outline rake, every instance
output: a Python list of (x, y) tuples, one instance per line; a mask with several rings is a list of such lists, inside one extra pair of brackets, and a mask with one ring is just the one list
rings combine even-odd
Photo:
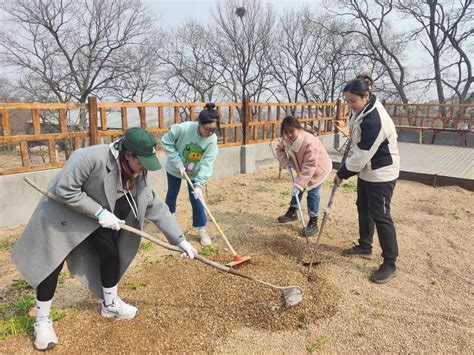
[[(244, 263), (250, 260), (251, 258), (250, 256), (246, 256), (242, 257), (243, 256), (238, 255), (230, 243), (222, 230), (217, 223), (211, 212), (202, 198), (200, 201), (203, 205), (209, 216), (220, 233), (225, 242), (227, 246), (230, 250), (233, 255), (233, 260), (225, 265), (231, 267), (239, 265)], [(183, 172), (188, 184), (190, 185), (193, 191), (195, 191), (194, 185), (185, 171)]]
[[(303, 299), (303, 289), (299, 286), (278, 286), (243, 273), (231, 267), (223, 265), (196, 254), (194, 258), (207, 265), (217, 269), (255, 282), (281, 292), (281, 297), (286, 308), (294, 306), (300, 303)], [(152, 242), (157, 245), (169, 250), (181, 253), (183, 253), (182, 249), (176, 246), (171, 245), (151, 236), (148, 234), (125, 224), (120, 223), (120, 228), (129, 232), (142, 237)], [(67, 204), (49, 191), (45, 190), (28, 178), (24, 176), (24, 180), (32, 187), (48, 198), (82, 215), (84, 215), (97, 220), (97, 217), (91, 215), (87, 215), (79, 211), (75, 208)]]
[[(327, 207), (324, 209), (324, 213), (319, 232), (316, 242), (312, 250), (311, 254), (311, 258), (309, 263), (303, 263), (303, 265), (308, 266), (307, 277), (309, 278), (311, 273), (311, 269), (314, 262), (314, 257), (321, 237), (331, 209), (338, 186), (334, 183), (328, 203)], [(342, 159), (340, 164), (343, 165), (345, 162), (347, 157), (350, 150), (352, 141), (349, 136)]]

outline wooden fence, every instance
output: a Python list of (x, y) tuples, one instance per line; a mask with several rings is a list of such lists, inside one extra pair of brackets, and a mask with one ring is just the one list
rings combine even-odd
[(421, 144), (424, 140), (424, 135), (427, 131), (431, 133), (429, 143), (433, 144), (440, 133), (445, 132), (449, 132), (458, 134), (460, 139), (460, 145), (466, 147), (468, 136), (472, 134), (474, 126), (474, 104), (434, 104), (430, 103), (420, 104), (411, 104), (391, 103), (383, 102), (387, 111), (392, 118), (396, 126), (399, 131), (408, 130), (416, 131), (418, 134), (418, 142)]
[[(6, 103), (0, 105), (0, 175), (63, 167), (64, 162), (72, 151), (80, 147), (113, 141), (122, 135), (127, 128), (134, 126), (146, 128), (158, 137), (167, 132), (172, 124), (195, 119), (206, 103), (200, 102), (166, 103), (98, 103), (96, 97), (89, 97), (87, 104)], [(291, 114), (298, 118), (305, 128), (321, 135), (337, 132), (337, 128), (332, 122), (341, 121), (344, 126), (350, 114), (349, 107), (340, 101), (333, 103), (256, 103), (246, 101), (215, 103), (221, 118), (221, 133), (218, 144), (222, 147), (243, 145), (272, 141), (280, 137), (281, 122), (284, 117)], [(423, 143), (423, 131), (432, 130), (434, 143), (437, 133), (443, 131), (451, 131), (459, 133), (465, 144), (467, 135), (472, 133), (474, 117), (474, 105), (401, 104), (384, 102), (398, 129), (417, 130)], [(19, 125), (21, 111), (23, 114), (23, 126)], [(241, 119), (242, 111), (246, 116)]]
[[(167, 132), (172, 124), (190, 120), (195, 120), (205, 104), (201, 102), (165, 103), (98, 103), (96, 97), (89, 97), (87, 104), (4, 103), (0, 105), (0, 175), (3, 175), (62, 167), (69, 154), (74, 150), (80, 147), (113, 141), (122, 135), (127, 128), (135, 125), (145, 128), (158, 137)], [(334, 130), (333, 120), (347, 120), (349, 111), (341, 102), (333, 103), (256, 103), (246, 101), (232, 102), (215, 103), (221, 118), (221, 134), (219, 140), (219, 146), (224, 147), (273, 141), (279, 137), (281, 120), (291, 113), (300, 119), (304, 127), (318, 134), (331, 134)], [(22, 111), (28, 122), (19, 128), (12, 129), (18, 119), (18, 111)], [(240, 119), (241, 112), (245, 112), (245, 119)]]

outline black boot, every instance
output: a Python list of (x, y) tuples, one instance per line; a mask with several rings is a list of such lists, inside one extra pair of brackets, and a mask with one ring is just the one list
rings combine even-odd
[(371, 279), (373, 282), (381, 284), (389, 281), (398, 274), (395, 264), (386, 264), (384, 262), (374, 274)]
[(343, 250), (342, 253), (345, 256), (355, 256), (370, 260), (373, 258), (372, 251), (371, 249), (365, 248), (362, 247), (358, 245), (354, 245), (352, 248)]
[(307, 237), (309, 237), (314, 235), (319, 231), (317, 223), (318, 218), (317, 216), (315, 217), (310, 217), (308, 224), (304, 231), (304, 235)]
[(281, 223), (285, 223), (297, 220), (297, 208), (293, 207), (290, 206), (286, 213), (283, 215), (278, 217), (278, 222)]

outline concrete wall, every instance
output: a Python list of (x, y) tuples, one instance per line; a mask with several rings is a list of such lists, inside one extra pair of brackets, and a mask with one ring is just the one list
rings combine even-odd
[[(46, 188), (51, 180), (59, 171), (59, 169), (48, 170), (2, 176), (0, 176), (0, 228), (14, 227), (27, 222), (31, 215), (40, 197), (40, 193), (37, 192), (22, 180), (26, 176), (41, 186)], [(241, 173), (251, 173), (263, 167), (277, 163), (272, 151), (276, 143), (262, 143), (248, 146), (221, 148), (216, 162), (214, 166), (214, 171), (212, 179), (216, 179), (231, 175), (235, 175)], [(162, 196), (166, 190), (167, 186), (165, 169), (159, 171), (150, 173), (149, 178), (155, 191)], [(159, 158), (163, 166), (166, 158), (162, 153)]]

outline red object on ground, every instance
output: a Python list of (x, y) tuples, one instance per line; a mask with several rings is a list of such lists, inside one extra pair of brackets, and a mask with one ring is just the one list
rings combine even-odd
[(240, 255), (235, 255), (234, 257), (234, 261), (240, 261), (241, 259)]

